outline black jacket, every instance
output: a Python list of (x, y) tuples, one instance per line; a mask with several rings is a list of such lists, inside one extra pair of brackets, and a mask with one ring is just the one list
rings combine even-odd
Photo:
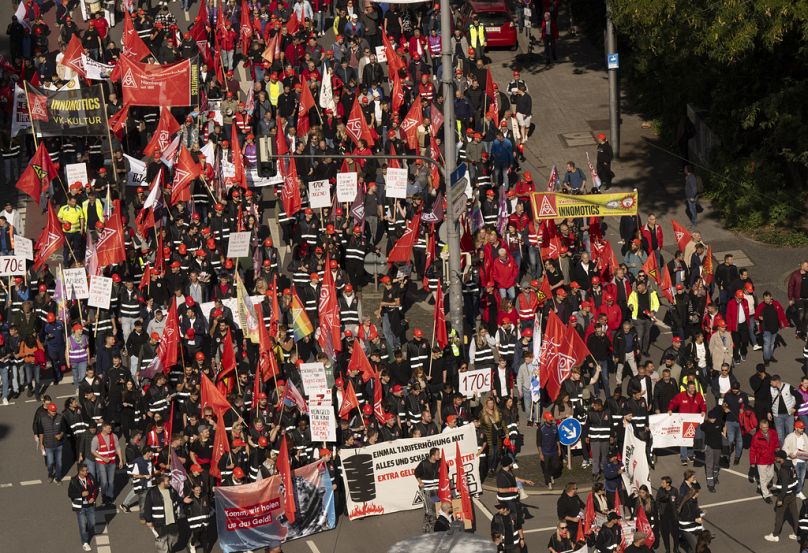
[[(143, 517), (146, 522), (152, 524), (159, 534), (161, 529), (166, 527), (165, 508), (159, 486), (154, 486), (147, 491), (145, 499)], [(172, 487), (168, 488), (172, 503), (171, 507), (173, 511), (175, 523), (179, 520), (180, 514), (180, 497)]]

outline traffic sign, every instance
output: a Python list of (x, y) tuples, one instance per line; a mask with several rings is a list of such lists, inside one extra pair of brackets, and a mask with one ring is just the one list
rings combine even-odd
[(619, 68), (619, 53), (607, 54), (607, 68), (610, 70)]
[(574, 445), (580, 439), (582, 431), (581, 424), (578, 420), (573, 417), (569, 417), (561, 422), (558, 427), (559, 439), (560, 445), (569, 446)]

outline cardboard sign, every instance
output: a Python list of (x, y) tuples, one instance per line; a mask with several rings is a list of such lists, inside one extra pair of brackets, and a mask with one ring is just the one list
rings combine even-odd
[(300, 365), (300, 373), (305, 395), (310, 398), (321, 397), (330, 397), (330, 389), (327, 383), (324, 364), (319, 362), (313, 363), (304, 363)]
[(26, 272), (26, 259), (20, 256), (0, 256), (0, 276), (24, 276)]
[(387, 63), (386, 50), (384, 46), (376, 46), (375, 48), (375, 52), (377, 59), (378, 63)]
[(88, 306), (104, 309), (109, 309), (113, 282), (112, 278), (100, 276), (92, 275), (90, 279), (88, 302)]
[(14, 238), (14, 252), (16, 256), (21, 257), (25, 259), (32, 260), (34, 259), (33, 244), (32, 240), (20, 235), (16, 235)]
[(330, 184), (328, 180), (311, 181), (308, 186), (308, 195), (311, 209), (330, 207), (331, 205), (331, 195)]
[(337, 190), (337, 201), (341, 203), (353, 202), (357, 193), (357, 172), (350, 172), (348, 173), (338, 173), (336, 182)]
[(66, 297), (72, 299), (87, 299), (89, 296), (89, 291), (87, 278), (87, 274), (84, 268), (63, 269), (63, 279)]
[(65, 170), (66, 179), (65, 184), (68, 186), (76, 182), (82, 183), (82, 187), (89, 182), (86, 163), (65, 164)]
[(490, 391), (492, 386), (490, 369), (477, 369), (459, 373), (459, 392), (466, 397), (478, 396), (486, 392)]
[(388, 168), (386, 173), (385, 182), (385, 193), (388, 198), (395, 198), (406, 199), (407, 195), (407, 191), (408, 173), (407, 169), (401, 168)]
[(246, 231), (244, 232), (231, 232), (228, 242), (227, 257), (230, 258), (249, 257), (250, 253), (250, 245), (251, 231)]
[(309, 411), (311, 438), (313, 442), (332, 442), (336, 441), (336, 419), (330, 398), (326, 401), (309, 403)]

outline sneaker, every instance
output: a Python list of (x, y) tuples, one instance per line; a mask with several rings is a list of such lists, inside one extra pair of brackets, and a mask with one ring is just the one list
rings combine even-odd
[(533, 421), (532, 420), (528, 420), (527, 422), (527, 426), (529, 427), (533, 427), (534, 425)]
[(55, 480), (54, 478), (54, 483), (58, 486), (60, 486), (62, 482), (62, 479), (58, 478), (56, 478)]
[(26, 390), (26, 395), (28, 398), (32, 397), (33, 393), (33, 391), (32, 387), (28, 386)]
[(686, 467), (688, 466), (688, 464), (687, 460), (681, 460), (681, 466)]
[(553, 488), (553, 483), (551, 482), (547, 484), (548, 490), (552, 490)]
[(131, 511), (130, 507), (125, 506), (124, 504), (120, 504), (118, 507), (121, 512), (126, 513), (130, 513)]
[(737, 466), (739, 464), (740, 460), (739, 458), (735, 458), (733, 461), (733, 466)]
[(763, 497), (764, 501), (768, 504), (771, 504), (772, 502), (772, 498), (770, 497)]
[(763, 349), (761, 345), (757, 345), (757, 344), (753, 346), (753, 351), (759, 351)]
[(798, 538), (797, 535), (793, 534), (789, 534), (788, 538), (791, 540), (795, 540), (795, 542)]
[(515, 471), (516, 470), (519, 468), (518, 464), (514, 462), (513, 464), (512, 462), (512, 467)]
[(7, 398), (3, 398), (2, 403), (2, 405), (7, 406), (9, 403)]
[(54, 481), (54, 477), (51, 475), (48, 476), (48, 481), (49, 483), (53, 483)]
[(715, 486), (711, 486), (707, 485), (709, 492), (714, 493), (716, 493), (716, 489)]
[(89, 543), (84, 543), (82, 546), (83, 550), (88, 552), (91, 551), (92, 551), (92, 549)]
[(779, 536), (774, 536), (773, 534), (769, 534), (764, 536), (764, 539), (771, 542), (779, 542)]

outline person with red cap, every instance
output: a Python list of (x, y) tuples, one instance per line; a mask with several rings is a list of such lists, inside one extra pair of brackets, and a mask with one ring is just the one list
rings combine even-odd
[(726, 307), (725, 318), (727, 329), (732, 333), (733, 353), (733, 363), (736, 365), (745, 361), (749, 342), (749, 328), (751, 320), (749, 304), (744, 298), (743, 290), (735, 290), (734, 297), (728, 301)]

